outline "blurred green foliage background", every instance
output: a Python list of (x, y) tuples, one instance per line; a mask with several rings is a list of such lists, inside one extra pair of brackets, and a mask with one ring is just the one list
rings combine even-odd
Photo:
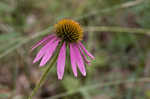
[[(67, 64), (64, 77), (62, 81), (58, 81), (56, 73), (56, 66), (53, 67), (46, 82), (44, 84), (33, 99), (150, 99), (150, 35), (150, 0), (0, 0), (0, 99), (26, 99), (31, 93), (43, 71), (43, 68), (39, 68), (38, 63), (32, 64), (33, 59), (39, 49), (31, 53), (31, 46), (34, 44), (44, 36), (53, 32), (53, 25), (63, 18), (70, 18), (79, 22), (85, 29), (83, 42), (86, 47), (97, 58), (92, 62), (91, 66), (86, 66), (87, 72), (87, 76), (85, 77), (80, 76), (76, 78), (73, 75), (69, 65)], [(141, 29), (142, 33), (135, 31)], [(105, 27), (104, 31), (101, 27)], [(98, 27), (97, 31), (95, 27)], [(127, 31), (121, 31), (125, 29)]]

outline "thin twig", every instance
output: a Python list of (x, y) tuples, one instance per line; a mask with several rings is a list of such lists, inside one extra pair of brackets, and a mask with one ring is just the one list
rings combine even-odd
[(70, 91), (56, 95), (49, 98), (45, 98), (48, 99), (58, 99), (58, 98), (73, 94), (79, 92), (83, 90), (88, 91), (90, 90), (99, 88), (107, 86), (111, 86), (114, 85), (112, 86), (122, 84), (138, 83), (149, 83), (150, 82), (150, 78), (149, 77), (145, 77), (145, 78), (134, 79), (130, 80), (132, 79), (124, 80), (119, 80), (108, 82), (100, 83), (100, 82), (95, 84), (84, 86), (86, 87), (82, 87), (75, 90)]
[(109, 12), (115, 10), (120, 9), (124, 9), (136, 6), (140, 4), (144, 3), (145, 0), (134, 0), (136, 1), (131, 1), (118, 5), (108, 8), (98, 11), (94, 11), (88, 14), (84, 15), (80, 17), (74, 18), (77, 20), (78, 20), (88, 17), (98, 14), (103, 13)]
[(121, 32), (132, 33), (136, 33), (141, 34), (150, 35), (150, 29), (135, 28), (129, 28), (121, 27), (107, 26), (87, 26), (89, 27), (84, 27), (85, 32), (86, 31), (90, 31), (88, 32), (93, 31), (91, 32), (95, 31), (96, 33), (96, 31), (103, 32)]
[(19, 43), (7, 50), (3, 53), (0, 54), (0, 58), (4, 57), (5, 56), (16, 49), (22, 46), (22, 45), (27, 43), (33, 39), (37, 37), (44, 36), (42, 35), (48, 34), (52, 27), (50, 27), (45, 30), (37, 33), (31, 36), (27, 37), (21, 37), (20, 42), (21, 43)]

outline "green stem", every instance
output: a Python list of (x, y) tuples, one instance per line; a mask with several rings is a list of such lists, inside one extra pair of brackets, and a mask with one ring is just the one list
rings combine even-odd
[(49, 72), (51, 68), (55, 63), (57, 60), (58, 54), (61, 47), (63, 43), (62, 41), (61, 44), (58, 46), (58, 50), (57, 48), (56, 54), (53, 59), (51, 63), (47, 68), (43, 74), (40, 80), (37, 84), (35, 88), (33, 90), (31, 94), (28, 98), (28, 99), (32, 99), (32, 98), (41, 86), (46, 79), (46, 77), (47, 77)]
[(45, 71), (40, 80), (37, 84), (33, 91), (32, 92), (28, 99), (32, 99), (32, 98), (40, 87), (43, 83), (48, 75), (49, 72), (52, 66), (53, 66), (57, 59), (56, 55), (54, 59), (52, 62)]

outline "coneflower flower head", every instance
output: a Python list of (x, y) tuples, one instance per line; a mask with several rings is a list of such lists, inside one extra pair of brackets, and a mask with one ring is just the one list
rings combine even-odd
[(76, 76), (77, 78), (77, 66), (84, 77), (85, 75), (86, 77), (86, 72), (84, 63), (90, 64), (90, 60), (87, 59), (86, 55), (92, 59), (94, 59), (94, 56), (88, 52), (84, 46), (81, 42), (81, 41), (83, 37), (83, 31), (80, 25), (76, 22), (72, 20), (68, 19), (62, 19), (56, 24), (54, 29), (55, 33), (51, 34), (44, 38), (32, 47), (32, 51), (33, 50), (38, 47), (38, 46), (43, 45), (43, 46), (38, 53), (35, 58), (33, 62), (34, 63), (40, 60), (41, 58), (40, 66), (43, 66), (48, 62), (55, 51), (59, 43), (61, 42), (63, 43), (61, 47), (58, 55), (57, 64), (57, 71), (58, 79), (62, 80), (61, 79), (63, 78), (65, 66), (66, 56), (66, 46), (69, 46), (70, 52), (70, 59), (72, 67), (72, 69), (75, 77)]

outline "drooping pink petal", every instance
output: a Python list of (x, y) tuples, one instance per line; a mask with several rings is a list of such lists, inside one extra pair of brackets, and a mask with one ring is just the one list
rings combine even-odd
[(50, 43), (49, 43), (47, 48), (46, 53), (43, 54), (45, 54), (42, 59), (40, 63), (40, 66), (44, 66), (51, 57), (57, 46), (59, 42), (59, 40), (54, 41), (56, 42)]
[(48, 49), (49, 45), (53, 43), (56, 39), (57, 38), (54, 38), (50, 40), (46, 45), (42, 47), (36, 56), (33, 62), (34, 63), (40, 60), (44, 54), (45, 54)]
[(89, 53), (81, 42), (79, 42), (80, 47), (81, 47), (88, 56), (92, 59), (96, 58), (90, 53)]
[(75, 52), (74, 47), (72, 43), (70, 43), (70, 56), (72, 68), (73, 72), (75, 77), (77, 77), (77, 69), (75, 61)]
[(78, 63), (78, 67), (83, 76), (86, 76), (86, 72), (84, 64), (84, 62), (80, 53), (80, 51), (76, 43), (74, 46), (76, 57), (75, 55), (76, 59), (75, 57), (76, 61), (77, 65)]
[(57, 71), (58, 79), (62, 80), (61, 79), (63, 78), (65, 66), (66, 50), (66, 47), (65, 42), (64, 42), (60, 50), (57, 62)]
[(34, 45), (32, 47), (31, 51), (32, 51), (39, 46), (48, 40), (53, 38), (53, 37), (56, 35), (53, 34), (49, 35), (45, 37)]
[(81, 48), (81, 47), (78, 46), (78, 48), (79, 48), (84, 60), (88, 65), (90, 65), (91, 61), (87, 59), (87, 58), (83, 52)]

